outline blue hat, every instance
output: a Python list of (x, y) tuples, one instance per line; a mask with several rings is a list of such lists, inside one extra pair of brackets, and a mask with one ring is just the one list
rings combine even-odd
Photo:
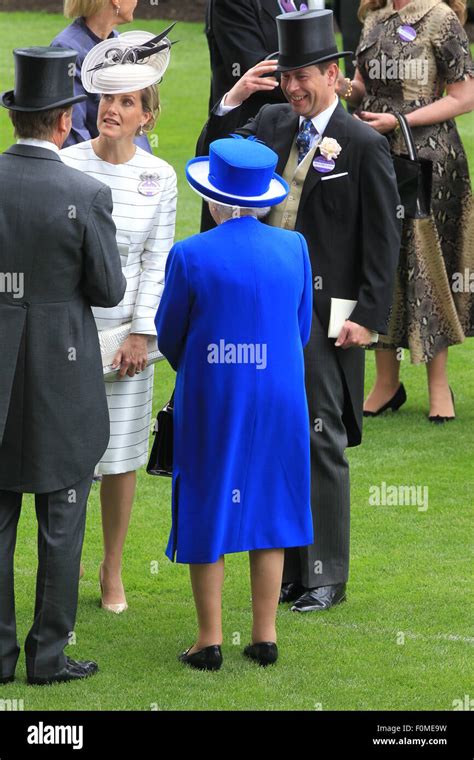
[(214, 201), (225, 205), (245, 207), (264, 207), (278, 204), (285, 198), (289, 191), (288, 183), (274, 172), (279, 158), (276, 153), (253, 137), (245, 139), (237, 134), (231, 137), (211, 142), (209, 155), (192, 159), (186, 164), (186, 176), (190, 185), (196, 192), (207, 200)]

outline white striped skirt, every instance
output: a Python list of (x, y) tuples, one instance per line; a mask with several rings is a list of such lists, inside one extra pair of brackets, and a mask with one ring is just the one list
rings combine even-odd
[(95, 475), (117, 474), (134, 471), (146, 464), (148, 460), (149, 438), (151, 427), (154, 378), (154, 365), (151, 365), (138, 375), (124, 378), (105, 383), (110, 419), (110, 438), (108, 447), (96, 468)]

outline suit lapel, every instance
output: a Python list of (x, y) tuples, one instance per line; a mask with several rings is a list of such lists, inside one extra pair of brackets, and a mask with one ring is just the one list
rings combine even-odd
[[(339, 102), (324, 132), (323, 137), (335, 138), (342, 148), (341, 154), (346, 149), (349, 141), (347, 134), (347, 120), (351, 118)], [(331, 176), (329, 175), (324, 175), (316, 170), (311, 165), (308, 171), (304, 185), (299, 206), (299, 213), (308, 197), (321, 180), (322, 176)], [(337, 173), (337, 158), (336, 165), (333, 173)]]
[(299, 124), (299, 117), (292, 111), (289, 105), (282, 109), (279, 113), (275, 128), (274, 138), (271, 147), (277, 153), (279, 158), (276, 171), (280, 176), (283, 172), (287, 163), (291, 149)]

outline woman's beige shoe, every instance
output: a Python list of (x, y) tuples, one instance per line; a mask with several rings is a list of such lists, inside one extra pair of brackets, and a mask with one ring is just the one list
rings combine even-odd
[(80, 578), (81, 580), (85, 573), (85, 568), (81, 561), (80, 565), (79, 580)]
[(120, 614), (127, 610), (128, 606), (127, 602), (114, 604), (108, 604), (104, 603), (103, 598), (102, 567), (101, 563), (99, 570), (99, 580), (101, 592), (101, 608), (116, 614)]

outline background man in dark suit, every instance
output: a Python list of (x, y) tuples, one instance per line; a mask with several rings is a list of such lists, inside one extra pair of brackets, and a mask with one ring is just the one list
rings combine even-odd
[[(210, 54), (211, 76), (210, 111), (234, 85), (244, 73), (278, 49), (276, 18), (282, 11), (277, 0), (208, 0), (206, 11), (206, 33)], [(267, 103), (284, 103), (285, 99), (279, 87), (265, 91), (256, 91), (244, 102), (239, 110), (237, 127), (243, 125)], [(213, 228), (215, 224), (209, 212), (208, 203), (202, 205), (201, 231)]]
[(16, 89), (2, 95), (1, 104), (9, 110), (19, 142), (0, 156), (0, 269), (17, 287), (0, 291), (0, 355), (2, 359), (0, 378), (0, 684), (13, 680), (20, 649), (17, 641), (14, 595), (14, 551), (23, 493), (34, 493), (38, 526), (38, 567), (34, 621), (25, 643), (28, 683), (41, 684), (84, 678), (98, 671), (95, 662), (77, 662), (65, 656), (63, 651), (75, 626), (80, 559), (85, 527), (86, 507), (95, 465), (108, 445), (110, 428), (97, 331), (90, 306), (113, 307), (121, 301), (126, 286), (117, 249), (110, 188), (63, 164), (58, 153), (71, 128), (74, 77), (76, 52), (50, 48), (16, 49)]
[[(343, 48), (350, 50), (355, 51), (358, 45), (362, 28), (362, 24), (358, 18), (358, 12), (360, 4), (360, 0), (334, 0), (334, 13), (343, 38)], [(345, 64), (345, 75), (352, 80), (354, 78), (355, 70), (352, 57), (346, 59)]]
[[(277, 50), (278, 44), (276, 18), (281, 12), (278, 0), (208, 0), (206, 11), (206, 33), (209, 47), (211, 70), (211, 83), (210, 110), (229, 91), (245, 72)], [(283, 93), (278, 89), (268, 93), (256, 92), (243, 103), (239, 117), (243, 123), (256, 114), (263, 104), (284, 102)]]
[[(294, 601), (293, 611), (320, 611), (344, 600), (349, 568), (349, 521), (350, 515), (349, 466), (344, 454), (346, 446), (355, 446), (361, 442), (364, 371), (364, 347), (372, 341), (371, 331), (385, 332), (400, 244), (400, 224), (397, 218), (399, 198), (387, 140), (347, 114), (337, 98), (338, 57), (331, 10), (278, 16), (279, 52), (278, 69), (281, 73), (281, 86), (289, 105), (266, 105), (242, 128), (237, 128), (239, 105), (253, 92), (279, 86), (276, 79), (261, 77), (277, 71), (276, 61), (255, 65), (227, 94), (224, 107), (218, 103), (197, 144), (199, 152), (204, 154), (210, 141), (235, 131), (244, 136), (254, 135), (276, 151), (280, 158), (277, 169), (291, 186), (288, 198), (269, 215), (268, 223), (302, 232), (308, 243), (314, 279), (314, 304), (312, 334), (305, 353), (307, 392), (311, 424), (312, 500), (315, 543), (309, 547), (287, 551), (281, 601)], [(335, 342), (327, 337), (332, 297), (358, 301)]]

